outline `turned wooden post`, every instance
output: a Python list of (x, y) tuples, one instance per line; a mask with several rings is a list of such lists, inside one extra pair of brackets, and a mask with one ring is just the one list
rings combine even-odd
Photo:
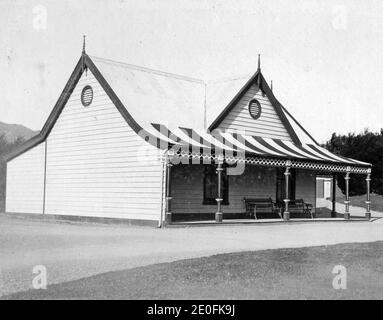
[(168, 161), (166, 164), (166, 195), (165, 193), (166, 199), (166, 203), (165, 222), (166, 224), (170, 224), (172, 222), (171, 203), (172, 198), (171, 195), (171, 170), (172, 164)]
[(366, 178), (366, 212), (365, 216), (367, 220), (370, 220), (371, 218), (370, 205), (371, 207), (370, 194), (370, 189), (371, 173), (371, 169), (369, 169)]
[(350, 171), (350, 167), (347, 167), (346, 171), (345, 180), (345, 190), (346, 194), (345, 195), (345, 199), (344, 204), (345, 202), (345, 208), (344, 219), (350, 219), (349, 204), (350, 203), (349, 198), (349, 189)]
[(291, 165), (291, 161), (287, 161), (286, 163), (286, 167), (284, 175), (285, 175), (285, 200), (284, 198), (285, 205), (285, 209), (283, 213), (283, 218), (286, 222), (287, 221), (290, 219), (289, 206), (290, 199), (289, 198), (289, 178), (291, 174), (290, 171)]
[(223, 165), (223, 161), (221, 160), (219, 160), (217, 168), (218, 182), (218, 187), (217, 200), (216, 198), (217, 204), (217, 211), (215, 214), (215, 220), (217, 223), (221, 223), (223, 219), (223, 215), (222, 211), (221, 204), (223, 200), (221, 192), (222, 177)]
[(337, 181), (335, 173), (332, 178), (332, 206), (331, 217), (334, 218), (336, 217), (336, 183)]

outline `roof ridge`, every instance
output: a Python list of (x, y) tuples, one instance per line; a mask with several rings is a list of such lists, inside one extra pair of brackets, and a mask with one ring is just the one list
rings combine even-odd
[(219, 79), (215, 79), (206, 81), (206, 83), (207, 85), (220, 83), (234, 81), (242, 79), (247, 79), (251, 78), (252, 74), (243, 74), (241, 75), (234, 76), (230, 77), (227, 77)]
[(167, 72), (155, 69), (145, 67), (131, 64), (114, 60), (95, 56), (89, 55), (92, 59), (101, 61), (113, 64), (119, 65), (123, 67), (144, 72), (155, 74), (163, 76), (196, 83), (206, 85), (206, 82), (204, 80), (190, 77), (178, 74), (172, 73)]

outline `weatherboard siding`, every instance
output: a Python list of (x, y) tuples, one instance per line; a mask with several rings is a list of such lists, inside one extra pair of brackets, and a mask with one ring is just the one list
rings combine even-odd
[[(242, 132), (244, 131), (248, 135), (287, 140), (291, 141), (290, 136), (271, 103), (265, 94), (264, 97), (261, 91), (256, 92), (256, 86), (254, 85), (250, 87), (250, 88), (239, 101), (236, 105), (226, 116), (219, 125), (218, 129), (226, 131), (235, 130)], [(258, 119), (253, 119), (249, 113), (248, 108), (248, 102), (255, 97), (260, 102), (262, 110), (261, 115)]]
[(11, 160), (7, 162), (6, 199), (6, 212), (13, 213), (20, 213), (43, 214), (44, 183), (45, 146), (45, 145), (44, 142)]
[[(217, 209), (217, 205), (203, 205), (203, 186), (204, 170), (203, 165), (179, 165), (172, 168), (172, 212), (178, 214), (183, 214), (214, 213)], [(270, 197), (275, 200), (276, 192), (276, 173), (275, 168), (271, 168), (252, 166), (246, 166), (245, 171), (242, 175), (235, 175), (229, 176), (229, 205), (223, 205), (222, 208), (223, 213), (240, 213), (245, 212), (245, 208), (243, 200), (244, 197), (263, 198)]]
[[(203, 186), (204, 170), (203, 165), (177, 165), (172, 168), (172, 212), (176, 214), (196, 214), (215, 213), (217, 209), (217, 205), (203, 205)], [(276, 192), (276, 169), (256, 166), (246, 166), (245, 171), (242, 175), (229, 176), (229, 204), (221, 206), (223, 213), (241, 213), (245, 212), (245, 208), (243, 200), (244, 197), (259, 198), (272, 198), (275, 202)], [(311, 171), (303, 170), (297, 170), (296, 183), (296, 198), (303, 198), (306, 202), (311, 203), (315, 208), (315, 176)]]
[[(88, 70), (87, 75), (83, 74), (47, 139), (46, 192), (45, 213), (56, 215), (70, 215), (104, 217), (136, 219), (145, 220), (159, 220), (161, 211), (162, 191), (161, 187), (162, 179), (162, 166), (157, 149), (149, 145), (131, 129), (90, 71)], [(80, 96), (82, 90), (85, 85), (91, 85), (94, 93), (93, 101), (87, 108), (82, 105)]]

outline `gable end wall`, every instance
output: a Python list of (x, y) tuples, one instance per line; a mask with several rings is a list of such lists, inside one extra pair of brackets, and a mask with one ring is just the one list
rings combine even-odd
[[(245, 134), (250, 135), (291, 141), (290, 136), (279, 117), (274, 107), (266, 96), (263, 96), (261, 91), (256, 92), (256, 86), (252, 85), (230, 112), (226, 116), (219, 125), (218, 129), (226, 131), (237, 130), (241, 132), (245, 131)], [(260, 102), (262, 109), (261, 116), (257, 119), (253, 119), (249, 113), (248, 108), (248, 102), (255, 97)]]
[[(158, 221), (163, 207), (162, 186), (163, 181), (162, 168), (158, 149), (148, 144), (131, 129), (92, 73), (88, 69), (87, 74), (83, 74), (46, 140), (46, 156), (45, 215), (64, 215), (130, 219)], [(7, 185), (7, 212), (43, 213), (45, 149), (44, 142), (8, 162)], [(93, 100), (89, 107), (82, 106), (80, 95), (84, 85), (91, 85), (94, 93)]]
[(6, 204), (5, 211), (8, 212), (39, 214), (43, 214), (44, 182), (45, 150), (45, 142), (43, 142), (28, 151), (13, 159), (7, 163), (6, 188)]

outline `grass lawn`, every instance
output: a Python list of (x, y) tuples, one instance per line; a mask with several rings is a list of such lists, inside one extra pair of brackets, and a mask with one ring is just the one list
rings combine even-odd
[[(383, 212), (383, 196), (376, 194), (372, 193), (371, 196), (371, 210), (382, 212)], [(359, 207), (366, 208), (366, 204), (365, 203), (366, 199), (366, 195), (362, 195), (360, 196), (356, 196), (350, 197), (351, 205)], [(316, 208), (316, 217), (319, 218), (331, 218), (331, 209), (324, 207), (322, 208)], [(335, 200), (339, 203), (344, 203), (344, 196), (337, 196)], [(343, 214), (341, 213), (337, 213), (337, 217), (339, 218), (343, 218)]]
[[(371, 210), (382, 212), (383, 212), (383, 196), (373, 193), (372, 192), (370, 196), (371, 200)], [(350, 205), (355, 206), (366, 208), (365, 200), (366, 202), (366, 195), (361, 195), (359, 196), (354, 196), (350, 197), (350, 201), (351, 201)], [(337, 202), (343, 203), (345, 199), (344, 200), (344, 196), (337, 196), (336, 198)]]
[[(304, 248), (268, 250), (252, 252), (233, 253), (152, 265), (126, 270), (106, 273), (74, 281), (49, 286), (47, 290), (32, 290), (1, 298), (10, 299), (383, 299), (383, 241), (372, 243), (356, 243)], [(336, 265), (344, 265), (347, 269), (347, 290), (334, 290), (332, 284), (335, 275), (331, 272)]]

